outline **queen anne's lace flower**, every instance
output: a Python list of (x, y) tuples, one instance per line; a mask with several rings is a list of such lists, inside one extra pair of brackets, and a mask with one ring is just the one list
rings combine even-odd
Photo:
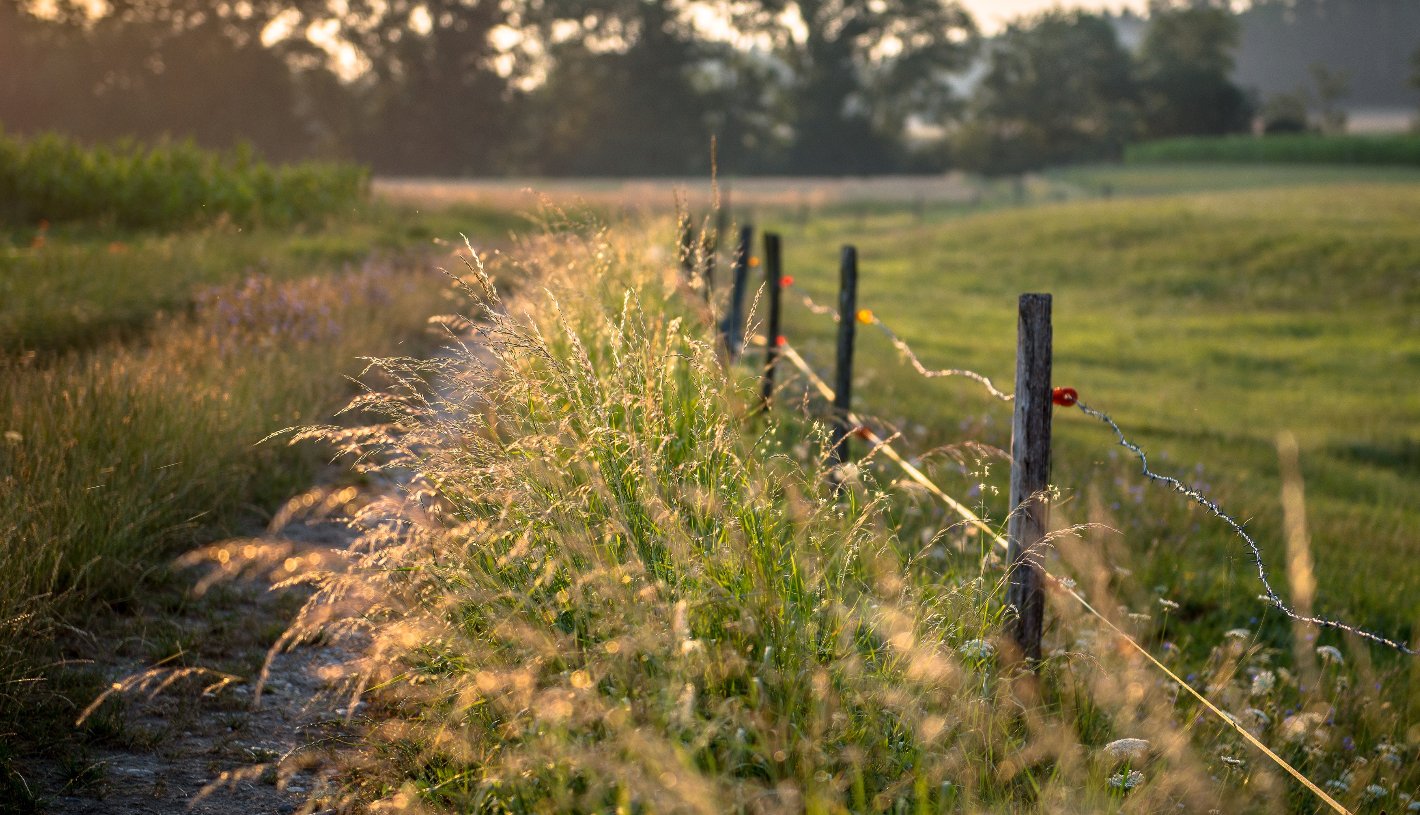
[(1107, 781), (1108, 785), (1112, 788), (1126, 791), (1131, 790), (1143, 782), (1144, 777), (1142, 772), (1135, 770), (1128, 773), (1117, 773), (1109, 777)]
[(1316, 648), (1317, 655), (1325, 662), (1334, 663), (1338, 665), (1344, 664), (1344, 660), (1342, 654), (1336, 647), (1328, 645), (1323, 645)]
[(958, 653), (967, 659), (976, 660), (982, 660), (987, 659), (994, 655), (996, 648), (990, 642), (980, 639), (974, 639), (963, 643), (958, 649)]
[(1104, 746), (1103, 750), (1110, 758), (1116, 761), (1140, 761), (1146, 758), (1150, 748), (1150, 744), (1147, 740), (1136, 738), (1123, 738), (1111, 742)]

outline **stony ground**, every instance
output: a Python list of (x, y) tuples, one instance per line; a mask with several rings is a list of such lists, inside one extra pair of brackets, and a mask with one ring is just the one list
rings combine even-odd
[[(24, 783), (34, 792), (40, 812), (127, 815), (192, 812), (204, 815), (259, 815), (300, 812), (318, 780), (318, 767), (279, 776), (270, 766), (298, 751), (336, 739), (348, 729), (342, 701), (328, 692), (329, 668), (350, 658), (350, 653), (330, 644), (303, 645), (276, 657), (258, 705), (253, 704), (255, 684), (268, 650), (304, 599), (300, 589), (272, 592), (261, 576), (223, 582), (197, 596), (191, 589), (204, 573), (200, 566), (180, 574), (168, 597), (153, 598), (152, 606), (123, 611), (98, 628), (71, 631), (66, 644), (72, 669), (111, 684), (150, 671), (158, 681), (181, 669), (207, 669), (179, 679), (158, 693), (146, 688), (115, 694), (91, 717), (75, 740), (61, 737), (51, 751), (40, 744)], [(349, 532), (337, 523), (298, 527), (289, 544), (291, 553), (345, 546)], [(205, 692), (223, 673), (237, 678), (217, 691)]]

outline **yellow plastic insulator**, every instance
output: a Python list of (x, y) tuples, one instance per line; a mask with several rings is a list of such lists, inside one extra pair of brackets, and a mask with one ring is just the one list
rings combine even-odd
[(872, 324), (875, 318), (871, 310), (867, 309), (859, 309), (856, 316), (858, 322), (864, 324)]

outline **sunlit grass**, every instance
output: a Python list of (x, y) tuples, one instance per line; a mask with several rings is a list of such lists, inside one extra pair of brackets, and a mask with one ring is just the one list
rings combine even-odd
[[(1016, 296), (1025, 291), (1054, 293), (1055, 383), (1077, 387), (1084, 402), (1112, 413), (1164, 470), (1204, 484), (1256, 532), (1276, 573), (1283, 572), (1275, 438), (1284, 429), (1300, 437), (1320, 580), (1318, 608), (1406, 639), (1417, 620), (1414, 603), (1399, 601), (1420, 589), (1413, 530), (1420, 527), (1414, 503), (1416, 437), (1420, 398), (1412, 385), (1420, 371), (1415, 315), (1420, 304), (1420, 245), (1412, 226), (1420, 210), (1420, 187), (1323, 187), (1049, 206), (934, 223), (825, 221), (785, 232), (786, 269), (822, 302), (832, 302), (837, 244), (856, 242), (864, 265), (859, 300), (909, 340), (930, 365), (975, 368), (1003, 383), (1013, 378)], [(1218, 524), (1181, 517), (1176, 498), (1139, 480), (1104, 426), (1077, 414), (1057, 411), (1054, 481), (1076, 499), (1058, 512), (1078, 520), (1096, 499), (1123, 531), (1141, 581), (1195, 606), (1205, 642), (1221, 629), (1254, 625), (1263, 614), (1246, 550)], [(881, 335), (865, 329), (859, 347), (860, 408), (905, 428), (914, 448), (974, 438), (1005, 446), (1010, 412), (966, 381), (924, 381), (903, 363)], [(823, 365), (831, 364), (831, 325), (790, 304), (786, 332)]]
[[(362, 432), (314, 429), (361, 470), (388, 472), (407, 487), (375, 498), (353, 521), (362, 534), (343, 567), (310, 572), (318, 591), (287, 636), (287, 646), (314, 635), (342, 637), (364, 655), (347, 666), (344, 687), (368, 701), (364, 736), (342, 751), (322, 797), (406, 811), (592, 812), (1283, 811), (1311, 808), (1314, 800), (1062, 594), (1052, 593), (1046, 660), (1038, 676), (1022, 668), (1001, 628), (1001, 563), (925, 496), (889, 483), (892, 473), (869, 466), (841, 498), (828, 488), (818, 457), (823, 434), (788, 376), (775, 413), (756, 414), (753, 369), (725, 369), (695, 297), (679, 289), (668, 237), (597, 233), (523, 246), (518, 273), (535, 283), (512, 301), (493, 301), (471, 273), (476, 299), (469, 347), (433, 362), (388, 361), (380, 365), (400, 386), (358, 402), (378, 422)], [(1097, 523), (1078, 540), (1062, 538), (1052, 565), (1078, 575), (1082, 591), (1121, 626), (1149, 642), (1175, 670), (1346, 802), (1405, 806), (1416, 783), (1409, 710), (1379, 704), (1375, 682), (1403, 682), (1403, 675), (1374, 675), (1363, 651), (1313, 654), (1307, 667), (1286, 668), (1288, 653), (1243, 631), (1198, 642), (1190, 653), (1152, 638), (1158, 625), (1171, 640), (1193, 623), (1150, 586), (1113, 568), (1128, 561), (1098, 496), (1087, 510), (1061, 506), (1059, 514)], [(988, 486), (990, 457), (965, 446), (935, 459)], [(1168, 521), (1198, 519), (1182, 510), (1125, 534), (1156, 533)]]
[(334, 273), (363, 263), (373, 253), (405, 257), (413, 254), (434, 259), (442, 253), (434, 239), (455, 240), (460, 232), (503, 237), (528, 223), (515, 213), (469, 206), (429, 213), (377, 203), (360, 205), (358, 212), (320, 224), (286, 228), (217, 226), (178, 232), (133, 231), (93, 226), (57, 226), (47, 230), (16, 229), (0, 234), (0, 353), (11, 355), (31, 350), (46, 353), (96, 345), (141, 334), (160, 313), (182, 313), (190, 308), (198, 288), (239, 282), (250, 275), (287, 280)]

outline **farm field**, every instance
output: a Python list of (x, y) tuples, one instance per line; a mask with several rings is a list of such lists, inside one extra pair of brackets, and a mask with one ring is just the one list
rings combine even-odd
[[(37, 744), (61, 743), (60, 785), (102, 791), (104, 768), (91, 751), (155, 738), (123, 727), (123, 699), (77, 731), (72, 713), (110, 683), (102, 658), (252, 674), (281, 624), (235, 634), (215, 615), (197, 635), (168, 618), (192, 612), (172, 555), (253, 528), (313, 482), (366, 486), (364, 475), (333, 473), (319, 445), (252, 445), (285, 425), (323, 422), (350, 396), (368, 355), (430, 355), (429, 315), (480, 311), (433, 268), (457, 268), (461, 231), (481, 250), (510, 248), (490, 266), (515, 321), (485, 312), (505, 382), (395, 359), (363, 379), (374, 388), (451, 378), (437, 411), (400, 396), (367, 404), (401, 423), (399, 437), (326, 432), (328, 446), (396, 461), (439, 491), (452, 516), (411, 514), (420, 544), (383, 552), (378, 525), (354, 584), (313, 571), (317, 592), (378, 600), (366, 622), (377, 645), (371, 728), (338, 757), (344, 795), (458, 809), (495, 802), (514, 811), (651, 801), (656, 810), (763, 798), (857, 811), (1015, 810), (1021, 802), (1104, 811), (1208, 810), (1235, 795), (1243, 811), (1306, 810), (1308, 796), (1158, 676), (1103, 645), (1087, 621), (1053, 614), (1041, 691), (1000, 658), (999, 563), (982, 566), (980, 537), (953, 529), (936, 506), (905, 490), (879, 496), (870, 480), (845, 503), (823, 490), (802, 417), (826, 413), (812, 398), (786, 398), (774, 424), (753, 417), (756, 354), (724, 376), (694, 296), (674, 285), (674, 183), (568, 183), (548, 195), (574, 215), (521, 216), (519, 182), (394, 188), (376, 181), (380, 201), (352, 215), (287, 229), (217, 225), (162, 233), (67, 225), (0, 234), (0, 534), (0, 571), (12, 576), (0, 600), (0, 733), (24, 732), (0, 745), (0, 807), (43, 808), (23, 779)], [(895, 178), (790, 190), (734, 182), (729, 221), (748, 217), (785, 240), (785, 336), (825, 375), (831, 369), (833, 324), (797, 303), (799, 293), (833, 305), (839, 245), (856, 244), (863, 269), (858, 299), (934, 367), (971, 368), (1012, 387), (1017, 294), (1054, 294), (1055, 380), (1114, 417), (1158, 469), (1201, 487), (1257, 536), (1279, 592), (1289, 598), (1277, 436), (1298, 439), (1320, 612), (1410, 641), (1419, 618), (1420, 440), (1420, 181), (1363, 170), (1088, 167), (1010, 182)], [(1091, 523), (1079, 536), (1110, 577), (1083, 590), (1112, 598), (1140, 641), (1353, 807), (1377, 784), (1403, 808), (1417, 777), (1403, 759), (1420, 747), (1420, 683), (1401, 657), (1329, 633), (1293, 648), (1288, 621), (1264, 609), (1249, 552), (1214, 519), (1143, 479), (1107, 427), (1078, 412), (1055, 411), (1055, 525)], [(1007, 447), (1011, 411), (967, 379), (921, 379), (874, 328), (860, 325), (855, 406), (992, 523), (1005, 523), (1007, 463), (984, 447)], [(1079, 760), (1117, 738), (1144, 734), (1200, 753), (1151, 757), (1144, 791), (1132, 794), (1133, 766)], [(325, 647), (322, 622), (296, 621), (292, 636)], [(77, 670), (35, 674), (40, 659), (81, 663)], [(549, 232), (519, 243), (508, 236), (541, 219)], [(786, 367), (780, 379), (791, 397), (805, 387)], [(704, 180), (694, 214), (709, 224)]]
[[(1276, 436), (1292, 432), (1299, 441), (1318, 577), (1318, 610), (1407, 638), (1420, 617), (1416, 490), (1420, 483), (1420, 389), (1420, 232), (1420, 185), (1346, 183), (1055, 204), (926, 223), (906, 213), (861, 220), (822, 218), (805, 227), (765, 217), (762, 225), (784, 235), (786, 272), (820, 303), (835, 303), (838, 244), (856, 243), (862, 266), (858, 301), (909, 341), (929, 367), (977, 369), (1009, 390), (1013, 381), (1016, 294), (1039, 290), (1054, 294), (1055, 384), (1078, 388), (1083, 402), (1112, 414), (1162, 471), (1202, 485), (1256, 535), (1278, 584), (1286, 584)], [(1199, 512), (1179, 513), (1181, 499), (1141, 479), (1107, 427), (1081, 414), (1057, 409), (1054, 481), (1069, 499), (1059, 511), (1061, 523), (1102, 520), (1123, 533), (1108, 549), (1144, 588), (1180, 604), (1203, 625), (1170, 629), (1168, 636), (1210, 642), (1221, 629), (1262, 623), (1280, 634), (1286, 626), (1253, 599), (1260, 591), (1245, 544)], [(975, 439), (1006, 447), (1011, 412), (966, 379), (924, 380), (904, 362), (881, 333), (864, 326), (859, 333), (859, 409), (904, 430), (910, 450)], [(823, 367), (832, 364), (832, 324), (796, 305), (793, 288), (786, 297), (786, 334)], [(1201, 174), (1149, 171), (1183, 185), (1270, 186), (1259, 173), (1232, 180), (1213, 168)], [(1139, 179), (1145, 171), (1125, 168), (1092, 178)]]

